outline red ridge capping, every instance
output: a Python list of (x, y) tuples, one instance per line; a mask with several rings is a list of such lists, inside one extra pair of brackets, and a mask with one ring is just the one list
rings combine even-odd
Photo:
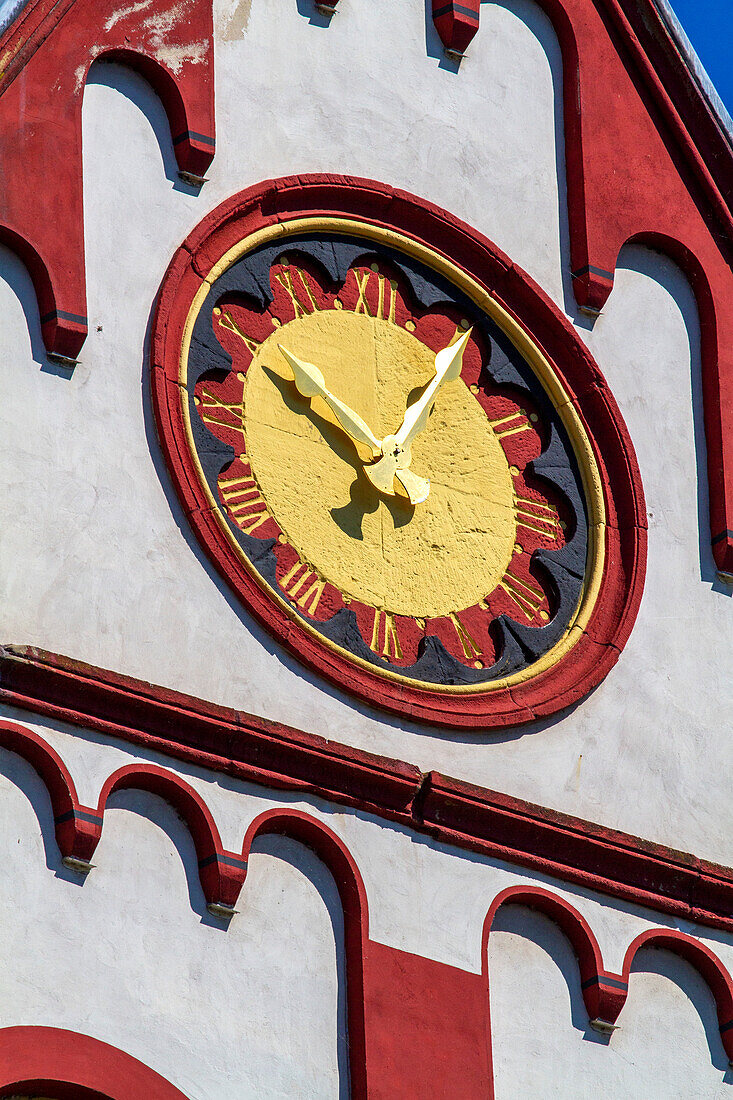
[(99, 1100), (186, 1100), (185, 1095), (158, 1074), (138, 1060), (109, 1044), (76, 1032), (48, 1027), (20, 1026), (0, 1029), (0, 1096), (6, 1097), (29, 1090), (69, 1100), (78, 1100), (82, 1089), (83, 1096)]
[[(167, 113), (179, 169), (193, 177), (202, 177), (214, 154), (213, 34), (211, 0), (194, 0), (170, 20), (170, 5), (161, 0), (121, 7), (116, 0), (30, 0), (0, 39), (0, 158), (5, 183), (0, 194), (0, 240), (16, 252), (28, 267), (38, 299), (44, 341), (49, 354), (75, 360), (87, 334), (84, 247), (81, 112), (83, 93), (89, 67), (98, 58), (114, 59), (140, 71), (158, 94)], [(157, 12), (166, 14), (166, 46), (177, 50), (176, 70), (166, 65), (151, 17)], [(39, 216), (39, 201), (53, 216)]]
[(733, 932), (733, 871), (678, 851), (433, 772), (425, 776), (410, 764), (364, 752), (288, 727), (37, 650), (0, 650), (0, 701), (106, 734), (182, 760), (271, 788), (296, 791), (353, 807), (427, 834), (441, 842), (502, 860), (675, 916)]

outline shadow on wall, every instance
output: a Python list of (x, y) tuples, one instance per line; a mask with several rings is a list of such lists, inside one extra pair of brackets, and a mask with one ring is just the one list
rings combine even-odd
[[(697, 490), (697, 511), (700, 577), (703, 582), (711, 584), (714, 591), (731, 596), (732, 589), (719, 580), (710, 542), (709, 487), (707, 473), (707, 454), (704, 423), (700, 323), (696, 298), (686, 275), (676, 263), (664, 254), (645, 246), (631, 244), (624, 247), (619, 254), (618, 267), (641, 274), (660, 285), (678, 305), (689, 339), (690, 361), (690, 398), (692, 406)], [(655, 424), (655, 431), (663, 435), (665, 424)], [(666, 445), (673, 448), (676, 441), (668, 439)]]
[(335, 945), (338, 995), (337, 1008), (337, 1058), (339, 1082), (338, 1100), (350, 1100), (347, 1019), (345, 949), (343, 904), (331, 872), (319, 858), (307, 847), (284, 836), (264, 835), (255, 838), (251, 850), (251, 860), (254, 872), (245, 888), (244, 901), (247, 889), (255, 896), (257, 888), (257, 854), (267, 855), (287, 863), (306, 877), (312, 884), (326, 907), (330, 921)]
[(94, 62), (90, 68), (86, 83), (109, 88), (120, 93), (138, 108), (148, 121), (154, 133), (161, 155), (161, 167), (165, 176), (173, 184), (173, 189), (187, 195), (198, 196), (202, 189), (181, 179), (174, 153), (169, 122), (161, 101), (148, 82), (135, 71), (119, 63), (102, 58)]

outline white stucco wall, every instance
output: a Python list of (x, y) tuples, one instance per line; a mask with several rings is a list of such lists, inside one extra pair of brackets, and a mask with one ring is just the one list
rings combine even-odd
[(639, 456), (651, 524), (647, 588), (637, 625), (620, 663), (598, 690), (569, 715), (507, 734), (451, 735), (382, 716), (312, 676), (257, 627), (205, 561), (175, 499), (157, 445), (147, 393), (145, 346), (152, 302), (171, 254), (189, 230), (224, 197), (267, 176), (304, 171), (334, 171), (374, 176), (442, 204), (492, 238), (567, 310), (567, 252), (558, 46), (547, 19), (527, 0), (482, 5), (481, 29), (459, 73), (441, 59), (436, 37), (420, 3), (359, 5), (346, 0), (326, 29), (303, 3), (254, 0), (251, 7), (220, 3), (217, 9), (217, 155), (200, 196), (177, 181), (163, 109), (139, 78), (118, 69), (95, 69), (84, 102), (86, 234), (90, 335), (71, 377), (44, 359), (31, 283), (18, 261), (5, 252), (0, 265), (0, 370), (2, 454), (0, 638), (7, 642), (33, 644), (441, 771), (729, 863), (733, 862), (730, 798), (721, 777), (730, 765), (730, 741), (722, 737), (719, 716), (730, 710), (733, 604), (715, 580), (707, 539), (696, 317), (688, 286), (668, 261), (636, 248), (625, 253), (609, 305), (593, 330), (578, 322), (620, 402)]
[[(343, 918), (331, 875), (308, 849), (281, 838), (261, 838), (255, 845), (245, 885), (229, 928), (206, 912), (190, 835), (170, 807), (155, 796), (129, 790), (111, 797), (92, 871), (85, 880), (61, 865), (47, 793), (30, 766), (13, 754), (0, 749), (0, 1027), (18, 1024), (64, 1027), (102, 1039), (142, 1060), (195, 1100), (230, 1094), (260, 1100), (347, 1098)], [(646, 1100), (726, 1096), (727, 1068), (710, 993), (691, 967), (660, 951), (639, 955), (628, 998), (610, 1043), (589, 1028), (572, 949), (555, 925), (519, 906), (500, 910), (489, 943), (490, 998), (497, 1096), (642, 1097)], [(114, 769), (136, 758), (159, 764), (181, 775), (202, 794), (228, 846), (237, 851), (249, 822), (270, 806), (294, 806), (325, 822), (346, 843), (364, 879), (372, 940), (473, 972), (481, 972), (481, 932), (487, 910), (501, 889), (534, 882), (571, 902), (597, 934), (607, 969), (620, 971), (625, 950), (636, 935), (651, 927), (676, 927), (699, 936), (729, 968), (733, 967), (733, 937), (699, 928), (416, 836), (361, 813), (328, 807), (316, 800), (291, 798), (127, 747), (109, 739), (8, 711), (1, 714), (35, 729), (60, 753), (87, 804), (94, 805), (103, 782)]]

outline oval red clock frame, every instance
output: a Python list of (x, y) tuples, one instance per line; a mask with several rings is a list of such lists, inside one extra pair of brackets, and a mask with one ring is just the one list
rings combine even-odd
[[(596, 364), (570, 323), (543, 291), (488, 239), (444, 211), (409, 194), (363, 179), (313, 175), (266, 181), (227, 200), (205, 218), (178, 249), (163, 280), (155, 312), (151, 350), (151, 386), (158, 431), (168, 468), (189, 520), (210, 560), (250, 611), (268, 631), (312, 669), (368, 703), (407, 717), (449, 727), (486, 728), (519, 725), (573, 705), (601, 682), (617, 660), (633, 625), (642, 596), (646, 558), (646, 514), (639, 471), (630, 437), (612, 395)], [(474, 281), (532, 339), (566, 392), (591, 447), (605, 508), (603, 567), (593, 608), (571, 647), (552, 666), (519, 681), (481, 690), (444, 691), (385, 677), (295, 625), (245, 567), (213, 514), (188, 443), (179, 382), (179, 365), (185, 329), (194, 300), (217, 263), (238, 243), (258, 231), (304, 218), (346, 219), (395, 233), (441, 256)]]

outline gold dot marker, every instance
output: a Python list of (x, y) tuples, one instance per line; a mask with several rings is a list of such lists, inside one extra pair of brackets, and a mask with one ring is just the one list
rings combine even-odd
[(377, 273), (379, 272), (379, 267), (377, 263), (372, 263), (370, 266), (371, 271)]
[(287, 538), (284, 533), (281, 532), (278, 536), (278, 542), (282, 544), (286, 543), (287, 542)]
[(289, 261), (286, 255), (282, 255), (279, 259), (280, 264), (284, 266), (289, 266)]
[(390, 288), (394, 291), (396, 291), (398, 285), (396, 280), (390, 280)]
[(343, 307), (343, 302), (339, 299), (341, 298), (336, 297), (334, 300), (334, 308), (338, 310), (342, 309)]
[(424, 630), (425, 626), (425, 620), (421, 618), (416, 618), (415, 621), (418, 627), (422, 630)]
[(514, 553), (518, 555), (524, 552), (524, 548), (519, 543), (515, 543), (513, 550)]
[(238, 380), (243, 381), (245, 380), (246, 376), (244, 372), (237, 372), (237, 376)]
[(484, 667), (482, 662), (480, 661), (475, 661), (473, 666), (477, 669), (481, 669)]
[(479, 608), (483, 610), (488, 610), (488, 604), (486, 600), (481, 600), (479, 603)]
[(349, 606), (351, 602), (351, 598), (347, 596), (343, 596), (343, 602), (345, 606)]
[(478, 394), (479, 390), (479, 386), (475, 383), (470, 385), (470, 392), (474, 394)]
[(194, 398), (194, 402), (197, 406), (201, 404), (201, 400), (199, 396), (195, 394)]
[(238, 457), (241, 462), (247, 462), (247, 457), (245, 453), (241, 453)]
[(537, 414), (535, 413), (531, 413), (529, 418), (531, 422), (536, 423), (537, 423), (539, 418)]
[(405, 326), (406, 330), (410, 332), (414, 332), (416, 328), (415, 322), (411, 320), (405, 321)]
[(282, 323), (278, 317), (274, 316), (271, 318), (273, 327), (280, 327)]
[(512, 476), (518, 476), (520, 472), (518, 467), (514, 465), (510, 466), (509, 471)]
[(220, 307), (219, 306), (215, 306), (213, 310), (213, 312), (215, 316), (219, 316), (222, 312)]
[(547, 611), (543, 610), (541, 610), (539, 614), (540, 614), (540, 618), (544, 621), (548, 621), (549, 619), (549, 615)]
[(471, 326), (471, 321), (465, 318), (461, 320), (460, 325), (463, 330), (468, 330)]
[(567, 525), (565, 521), (561, 520), (560, 521), (560, 526), (563, 531), (567, 530)]

